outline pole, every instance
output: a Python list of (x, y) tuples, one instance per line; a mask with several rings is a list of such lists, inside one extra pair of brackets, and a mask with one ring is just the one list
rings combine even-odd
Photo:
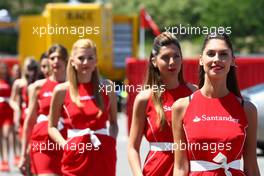
[(139, 53), (139, 58), (140, 60), (144, 60), (145, 58), (145, 28), (141, 27), (140, 28), (140, 45), (139, 50), (140, 48)]

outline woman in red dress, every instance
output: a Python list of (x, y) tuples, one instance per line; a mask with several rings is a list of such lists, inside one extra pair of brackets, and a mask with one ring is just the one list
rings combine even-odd
[(20, 136), (22, 136), (22, 132), (24, 120), (26, 116), (28, 105), (28, 88), (30, 84), (34, 83), (37, 79), (39, 71), (38, 64), (34, 59), (35, 58), (27, 57), (24, 62), (22, 74), (22, 78), (18, 79), (15, 80), (12, 87), (11, 95), (10, 100), (10, 104), (12, 107), (14, 111), (14, 117), (15, 127), (17, 131), (18, 131)]
[(24, 173), (26, 168), (26, 159), (28, 154), (27, 149), (30, 143), (30, 168), (32, 173), (36, 175), (49, 176), (61, 174), (61, 165), (60, 163), (62, 155), (62, 150), (50, 148), (51, 141), (48, 136), (48, 117), (50, 105), (51, 98), (53, 90), (56, 85), (65, 81), (66, 74), (66, 68), (68, 57), (67, 50), (63, 46), (59, 45), (53, 45), (48, 51), (49, 60), (52, 72), (48, 78), (37, 81), (29, 87), (29, 96), (30, 98), (28, 112), (24, 124), (22, 144), (22, 152), (21, 161), (19, 165), (20, 170)]
[[(98, 70), (96, 66), (97, 60), (95, 43), (88, 39), (79, 39), (73, 46), (71, 55), (67, 69), (67, 74), (68, 82), (56, 86), (52, 99), (50, 112), (49, 127), (48, 131), (51, 138), (64, 148), (64, 152), (62, 162), (62, 174), (68, 176), (77, 176), (81, 175), (86, 176), (103, 176), (107, 175), (111, 176), (115, 176), (116, 166), (116, 138), (118, 129), (117, 124), (117, 110), (116, 99), (112, 82), (107, 80), (103, 81), (99, 80)], [(56, 127), (60, 115), (61, 109), (65, 109), (69, 123), (69, 128), (67, 134), (67, 140), (59, 133)], [(106, 92), (106, 86), (108, 91), (110, 87), (112, 91)], [(109, 121), (109, 126), (107, 126), (107, 121)], [(98, 88), (103, 87), (103, 90)]]
[(9, 162), (8, 164), (9, 156), (9, 149), (10, 145), (9, 143), (13, 125), (13, 111), (9, 104), (9, 100), (11, 92), (11, 89), (8, 80), (8, 71), (6, 63), (0, 62), (0, 155), (1, 159), (0, 166), (0, 171), (9, 171)]
[[(208, 176), (260, 176), (256, 156), (256, 140), (257, 114), (255, 106), (251, 103), (242, 99), (240, 93), (237, 83), (235, 72), (235, 60), (231, 43), (228, 35), (224, 34), (212, 33), (207, 36), (204, 42), (202, 53), (200, 60), (200, 75), (199, 90), (194, 93), (190, 96), (177, 101), (173, 104), (172, 117), (175, 155), (174, 176), (199, 176), (203, 175)], [(243, 156), (244, 169), (240, 171), (240, 161)]]
[[(175, 36), (170, 33), (164, 32), (155, 38), (152, 51), (150, 57), (148, 75), (146, 86), (151, 87), (143, 91), (138, 94), (135, 100), (133, 110), (133, 116), (129, 139), (128, 150), (128, 154), (130, 165), (135, 176), (143, 175), (150, 176), (155, 176), (159, 175), (166, 176), (172, 176), (173, 172), (173, 167), (174, 157), (172, 151), (172, 147), (173, 139), (171, 125), (171, 107), (174, 101), (182, 97), (190, 95), (196, 88), (192, 84), (184, 82), (182, 68), (182, 55), (180, 46)], [(144, 135), (150, 144), (150, 150), (144, 164), (143, 170), (141, 170), (140, 157), (139, 152), (141, 140), (143, 135)]]
[(14, 145), (16, 145), (14, 150), (14, 164), (17, 166), (20, 160), (21, 148), (21, 142), (23, 127), (24, 120), (28, 111), (28, 89), (29, 85), (35, 82), (38, 78), (39, 70), (38, 63), (31, 57), (27, 57), (25, 60), (23, 65), (22, 76), (21, 78), (15, 80), (12, 86), (12, 89), (10, 99), (10, 104), (12, 108), (14, 111)]

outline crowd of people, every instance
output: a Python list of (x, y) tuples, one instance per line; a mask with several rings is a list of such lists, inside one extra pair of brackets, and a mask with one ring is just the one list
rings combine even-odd
[[(133, 105), (133, 113), (128, 145), (128, 159), (134, 176), (180, 176), (217, 175), (222, 176), (241, 175), (260, 176), (256, 156), (256, 142), (257, 112), (253, 104), (243, 99), (237, 84), (235, 58), (229, 35), (216, 33), (207, 35), (204, 41), (199, 61), (199, 85), (190, 84), (183, 76), (182, 53), (179, 41), (174, 35), (168, 32), (164, 32), (155, 38), (149, 59), (149, 65), (146, 76), (146, 84), (148, 89), (139, 92)], [(6, 65), (0, 61), (0, 155), (1, 159), (0, 172), (10, 172), (10, 164), (15, 164), (24, 175), (56, 176), (58, 175), (73, 176), (85, 175), (90, 176), (116, 175), (116, 163), (117, 159), (116, 140), (118, 132), (117, 117), (117, 101), (114, 86), (111, 92), (98, 90), (102, 87), (113, 86), (113, 81), (106, 79), (101, 79), (97, 65), (97, 51), (95, 43), (89, 39), (79, 39), (73, 44), (70, 54), (63, 45), (55, 44), (42, 54), (38, 62), (33, 58), (29, 57), (25, 59), (21, 71), (19, 65), (15, 64), (9, 72)], [(141, 166), (140, 147), (143, 136), (148, 140), (150, 148), (142, 168)], [(14, 163), (9, 163), (9, 149), (13, 149)], [(239, 166), (243, 157), (243, 169)], [(156, 86), (155, 90), (150, 88)]]

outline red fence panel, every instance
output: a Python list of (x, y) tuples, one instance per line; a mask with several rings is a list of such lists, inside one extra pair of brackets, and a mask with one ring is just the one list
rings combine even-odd
[(3, 57), (5, 58), (0, 58), (0, 62), (2, 62), (6, 64), (7, 65), (9, 74), (11, 74), (11, 70), (13, 66), (13, 65), (18, 64), (19, 64), (19, 62), (17, 58), (15, 57)]
[[(126, 61), (126, 75), (128, 80), (128, 84), (131, 85), (137, 86), (138, 85), (142, 85), (144, 82), (146, 76), (146, 72), (148, 63), (148, 61), (144, 60), (140, 60), (133, 58), (128, 58)], [(128, 132), (129, 134), (130, 124), (131, 126), (132, 115), (134, 100), (138, 92), (134, 91), (132, 92), (128, 92), (128, 96), (126, 112), (128, 116)]]
[[(235, 62), (238, 68), (237, 69), (237, 75), (239, 86), (241, 90), (255, 85), (264, 82), (264, 58), (251, 58), (240, 57), (236, 58)], [(198, 84), (198, 77), (199, 75), (198, 70), (199, 66), (198, 59), (194, 59), (192, 60), (184, 60), (183, 64), (184, 66), (184, 76), (186, 80), (195, 84)]]
[(237, 72), (238, 79), (239, 85), (241, 90), (264, 82), (264, 58), (238, 58), (236, 61), (237, 67), (238, 65)]

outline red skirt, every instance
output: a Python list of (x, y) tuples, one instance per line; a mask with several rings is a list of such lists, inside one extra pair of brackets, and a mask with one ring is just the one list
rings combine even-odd
[(172, 176), (173, 174), (174, 156), (175, 155), (171, 152), (173, 151), (150, 151), (148, 154), (144, 164), (143, 173), (144, 176)]
[[(55, 173), (54, 174), (62, 175), (61, 168), (61, 161), (63, 154), (63, 149), (59, 147), (59, 145), (49, 138), (48, 133), (48, 127), (47, 120), (43, 122), (39, 123), (34, 126), (31, 138), (31, 151), (30, 155), (31, 171), (34, 174)], [(65, 136), (65, 131), (67, 130), (63, 130), (61, 135)]]
[(12, 108), (8, 105), (9, 104), (5, 102), (1, 102), (0, 105), (0, 127), (4, 126), (5, 125), (13, 125), (13, 112)]
[(64, 152), (62, 162), (62, 169), (63, 175), (68, 176), (80, 176), (78, 175), (87, 176), (106, 176), (104, 175), (111, 176), (116, 176), (116, 159), (117, 161), (116, 152), (116, 140), (109, 136), (104, 135), (96, 134), (101, 143), (101, 145), (97, 147), (93, 146), (90, 140), (90, 135), (86, 135), (72, 138), (67, 144), (64, 149)]

